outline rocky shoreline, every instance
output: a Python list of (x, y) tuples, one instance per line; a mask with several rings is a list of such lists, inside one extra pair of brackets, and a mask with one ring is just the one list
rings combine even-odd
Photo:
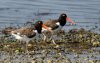
[[(56, 44), (53, 44), (49, 39), (45, 42), (41, 40), (40, 42), (36, 42), (33, 40), (30, 42), (29, 43), (27, 47), (29, 52), (26, 53), (25, 50), (25, 43), (20, 43), (17, 41), (13, 39), (13, 41), (10, 37), (9, 39), (9, 35), (5, 35), (3, 34), (0, 38), (0, 56), (1, 60), (0, 58), (0, 63), (85, 63), (83, 62), (88, 63), (99, 63), (100, 61), (100, 41), (99, 37), (100, 39), (100, 34), (89, 31), (86, 30), (82, 28), (83, 29), (73, 29), (68, 31), (70, 32), (66, 32), (63, 30), (58, 34), (58, 36), (59, 34), (58, 39), (55, 40)], [(83, 58), (82, 56), (83, 54)]]

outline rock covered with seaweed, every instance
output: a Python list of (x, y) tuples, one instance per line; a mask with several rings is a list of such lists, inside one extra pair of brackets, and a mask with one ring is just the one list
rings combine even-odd
[[(27, 62), (25, 61), (27, 58), (28, 62), (33, 63), (31, 62), (36, 63), (36, 62), (39, 63), (55, 63), (53, 62), (58, 63), (67, 63), (65, 62), (69, 63), (74, 62), (66, 56), (63, 55), (66, 54), (64, 55), (69, 54), (71, 53), (69, 52), (75, 52), (79, 54), (75, 54), (75, 58), (78, 57), (76, 58), (80, 58), (80, 55), (78, 55), (84, 53), (81, 51), (87, 50), (89, 51), (87, 52), (92, 52), (95, 50), (90, 50), (92, 51), (88, 50), (92, 48), (95, 47), (100, 47), (100, 34), (92, 32), (88, 30), (82, 29), (84, 28), (78, 29), (72, 29), (67, 32), (65, 30), (61, 30), (58, 34), (57, 37), (56, 41), (55, 39), (56, 44), (54, 44), (50, 41), (52, 40), (46, 39), (48, 40), (44, 42), (42, 39), (41, 41), (36, 43), (35, 40), (30, 41), (28, 45), (27, 45), (29, 53), (27, 54), (29, 54), (28, 56), (25, 52), (25, 47), (24, 45), (26, 44), (22, 43), (18, 43), (20, 42), (11, 37), (11, 35), (9, 33), (10, 30), (17, 29), (12, 27), (12, 28), (7, 27), (9, 28), (7, 28), (3, 29), (1, 33), (0, 40), (0, 51), (2, 52), (6, 52), (7, 54), (5, 55), (13, 55), (9, 57), (9, 60), (8, 58), (1, 60), (4, 61), (6, 63), (7, 61), (12, 62), (19, 60), (19, 58), (18, 60), (19, 56), (23, 58), (22, 60), (21, 58), (19, 62)], [(87, 57), (82, 59), (83, 61), (83, 59), (85, 60), (86, 58), (87, 62), (100, 62), (97, 60), (89, 60), (88, 55)], [(82, 61), (80, 60), (75, 61), (78, 63), (79, 63)], [(94, 58), (94, 56), (92, 55), (90, 56)], [(28, 58), (23, 57), (25, 56)], [(60, 60), (62, 61), (59, 61)]]

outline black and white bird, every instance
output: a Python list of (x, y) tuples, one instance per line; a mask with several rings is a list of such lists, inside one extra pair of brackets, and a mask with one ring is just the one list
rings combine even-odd
[[(66, 17), (68, 16), (64, 13), (60, 15), (58, 19), (53, 20), (51, 19), (46, 21), (44, 24), (45, 25), (51, 30), (53, 30), (53, 35), (55, 31), (55, 33), (58, 33), (63, 27), (63, 25), (64, 27), (67, 21), (68, 21), (72, 23), (73, 24), (75, 24), (74, 20), (73, 22), (69, 17)], [(41, 31), (46, 32), (47, 30), (43, 28), (43, 30)], [(46, 40), (46, 37), (45, 38)], [(53, 40), (53, 42), (54, 42), (54, 41)]]
[(29, 44), (27, 43), (33, 39), (35, 39), (39, 40), (39, 35), (43, 34), (41, 33), (42, 29), (43, 28), (47, 29), (48, 31), (49, 29), (46, 28), (49, 28), (45, 26), (42, 21), (39, 21), (35, 23), (34, 27), (29, 27), (31, 28), (27, 27), (22, 27), (22, 28), (11, 31), (11, 35), (15, 37), (15, 39), (20, 40), (18, 41), (26, 42), (26, 46)]

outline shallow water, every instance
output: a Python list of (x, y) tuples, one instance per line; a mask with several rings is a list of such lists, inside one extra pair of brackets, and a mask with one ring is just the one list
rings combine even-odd
[[(0, 0), (0, 24), (1, 28), (7, 26), (9, 26), (11, 22), (12, 23), (15, 25), (18, 25), (24, 23), (28, 21), (32, 21), (32, 19), (36, 19), (34, 20), (39, 19), (37, 20), (42, 19), (44, 21), (48, 19), (57, 19), (61, 13), (65, 13), (75, 21), (77, 25), (72, 27), (67, 27), (67, 29), (74, 28), (79, 28), (84, 27), (82, 28), (91, 29), (91, 31), (93, 27), (96, 31), (97, 32), (99, 33), (100, 31), (100, 6), (99, 8), (100, 4), (100, 1), (98, 0), (86, 0), (82, 1), (78, 0)], [(96, 27), (94, 26), (98, 26), (98, 28), (95, 28)], [(41, 14), (38, 14), (39, 13)], [(43, 14), (44, 13), (46, 14)]]

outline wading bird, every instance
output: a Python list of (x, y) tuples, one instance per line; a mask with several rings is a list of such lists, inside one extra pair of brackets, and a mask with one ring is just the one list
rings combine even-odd
[[(53, 37), (54, 34), (59, 32), (59, 30), (60, 32), (63, 27), (63, 25), (64, 27), (67, 21), (68, 21), (72, 23), (73, 24), (75, 24), (74, 20), (73, 22), (69, 17), (66, 17), (68, 16), (64, 13), (60, 15), (58, 19), (54, 20), (51, 19), (46, 21), (44, 24), (45, 25), (51, 30), (53, 30), (52, 34), (51, 32), (52, 36), (51, 35), (52, 39), (54, 39)], [(44, 27), (42, 31), (44, 32), (48, 32), (47, 31)], [(44, 40), (46, 40), (46, 34), (44, 34), (45, 38)], [(55, 44), (54, 40), (53, 41), (54, 45)], [(50, 35), (50, 34), (49, 33), (49, 35)]]
[[(44, 25), (42, 21), (39, 21), (35, 23), (34, 26), (35, 27), (29, 27), (31, 28), (27, 27), (29, 28), (25, 27), (22, 27), (22, 28), (11, 31), (11, 35), (15, 37), (15, 39), (19, 40), (21, 42), (26, 42), (26, 49), (28, 52), (27, 48), (28, 42), (32, 40), (32, 39), (36, 39), (37, 41), (41, 38), (42, 34), (41, 36), (42, 32), (41, 34), (42, 28), (42, 27), (49, 31), (50, 31), (47, 26)], [(39, 38), (39, 36), (40, 36), (40, 37)]]

